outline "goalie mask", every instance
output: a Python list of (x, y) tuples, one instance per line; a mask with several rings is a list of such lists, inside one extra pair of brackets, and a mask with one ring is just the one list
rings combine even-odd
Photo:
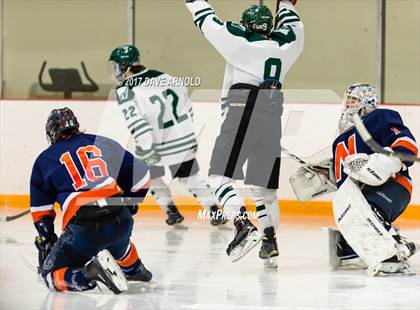
[(242, 17), (241, 24), (246, 28), (257, 33), (261, 33), (266, 35), (271, 32), (273, 25), (273, 18), (272, 14), (270, 10), (267, 6), (263, 5), (252, 5), (242, 13)]
[(358, 113), (362, 118), (374, 110), (378, 108), (379, 102), (378, 96), (376, 88), (368, 84), (359, 83), (351, 86), (349, 88), (344, 95), (343, 102), (344, 108), (340, 120), (339, 127), (341, 132), (342, 132), (353, 126), (353, 121), (352, 121), (354, 113)]
[(47, 139), (51, 145), (61, 139), (79, 132), (79, 124), (76, 117), (73, 112), (73, 111), (66, 107), (61, 109), (55, 109), (51, 111), (48, 117), (46, 125), (46, 133)]
[(110, 70), (114, 79), (118, 82), (122, 82), (126, 78), (126, 74), (132, 66), (136, 66), (140, 65), (140, 55), (139, 51), (135, 46), (129, 45), (124, 45), (113, 50), (110, 56), (109, 61)]

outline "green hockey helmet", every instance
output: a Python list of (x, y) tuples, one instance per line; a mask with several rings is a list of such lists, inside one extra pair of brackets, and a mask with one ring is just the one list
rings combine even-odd
[(124, 45), (114, 49), (111, 53), (110, 58), (109, 56), (109, 61), (111, 68), (112, 73), (115, 79), (119, 81), (123, 80), (125, 75), (130, 67), (140, 65), (140, 55), (139, 51), (135, 46), (129, 45)]
[(273, 26), (273, 16), (270, 10), (267, 6), (263, 5), (251, 5), (243, 12), (242, 17), (241, 23), (248, 29), (259, 33), (266, 34), (270, 33)]

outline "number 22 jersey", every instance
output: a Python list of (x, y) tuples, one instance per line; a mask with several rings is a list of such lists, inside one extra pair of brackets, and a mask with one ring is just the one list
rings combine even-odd
[[(157, 166), (167, 166), (184, 162), (194, 158), (197, 150), (197, 143), (194, 130), (193, 119), (193, 111), (188, 96), (186, 87), (181, 85), (179, 79), (155, 70), (148, 69), (129, 77), (116, 90), (118, 105), (123, 114), (128, 129), (136, 144), (145, 151), (155, 149), (159, 154), (161, 159)], [(147, 152), (144, 157), (148, 156)]]

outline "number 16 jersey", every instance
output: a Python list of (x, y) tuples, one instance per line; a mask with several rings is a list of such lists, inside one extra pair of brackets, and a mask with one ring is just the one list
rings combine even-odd
[(136, 158), (115, 141), (105, 137), (87, 134), (76, 134), (69, 138), (57, 141), (39, 155), (33, 166), (30, 183), (30, 199), (31, 211), (35, 226), (46, 216), (54, 218), (55, 214), (53, 206), (56, 201), (63, 211), (63, 221), (62, 228), (64, 229), (75, 214), (84, 205), (110, 197), (118, 195), (141, 198), (145, 195), (143, 189), (147, 189), (150, 184), (150, 171), (144, 162)]
[(193, 123), (193, 111), (188, 96), (186, 87), (182, 86), (180, 79), (155, 70), (147, 69), (139, 73), (131, 76), (123, 81), (122, 85), (117, 88), (116, 93), (117, 100), (126, 122), (127, 127), (135, 142), (143, 151), (156, 150), (162, 158), (156, 166), (167, 166), (180, 163), (193, 159), (197, 150), (197, 143)]

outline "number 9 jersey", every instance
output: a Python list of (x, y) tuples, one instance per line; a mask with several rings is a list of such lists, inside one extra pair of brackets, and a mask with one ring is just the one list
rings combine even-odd
[(194, 159), (197, 148), (197, 143), (194, 131), (193, 118), (193, 111), (188, 96), (186, 87), (182, 86), (182, 80), (155, 70), (147, 69), (139, 73), (129, 76), (116, 90), (116, 97), (120, 108), (123, 113), (128, 129), (137, 146), (145, 151), (158, 152), (161, 159), (155, 166), (167, 166)]
[(210, 5), (205, 1), (196, 1), (185, 4), (192, 14), (195, 25), (205, 37), (216, 49), (227, 62), (225, 72), (222, 96), (222, 111), (225, 111), (226, 105), (224, 101), (231, 86), (238, 83), (244, 83), (258, 86), (265, 80), (272, 79), (282, 83), (287, 73), (302, 52), (304, 44), (304, 26), (294, 6), (288, 1), (282, 1), (276, 15), (274, 28), (268, 36), (251, 31), (241, 25), (231, 22), (223, 22), (218, 18)]

